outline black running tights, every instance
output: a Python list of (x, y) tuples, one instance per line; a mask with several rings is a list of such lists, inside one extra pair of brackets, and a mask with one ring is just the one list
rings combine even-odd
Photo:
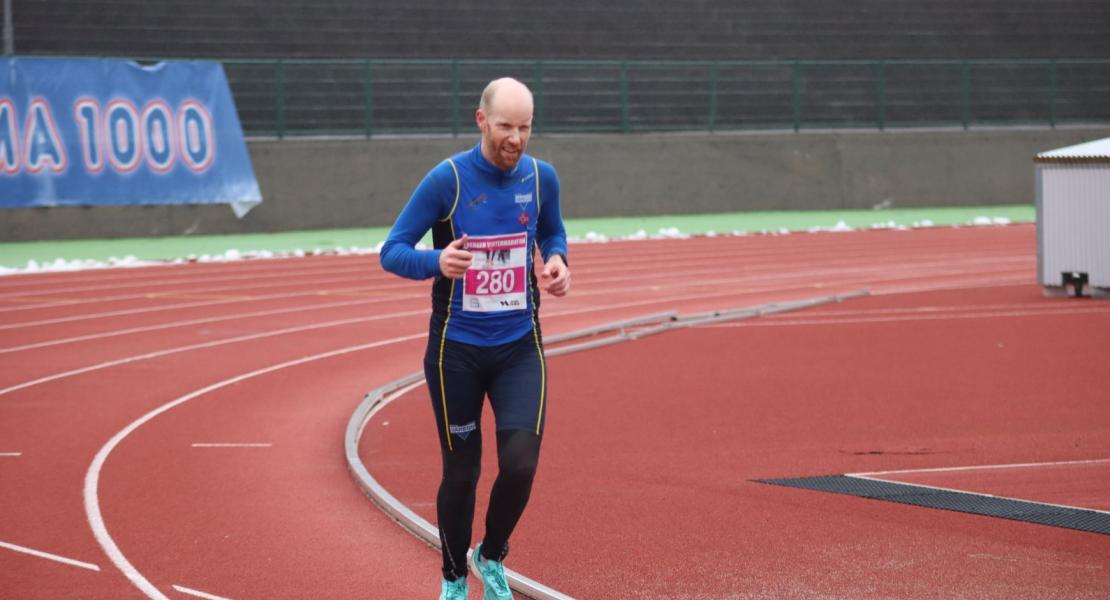
[[(465, 441), (456, 439), (452, 450), (442, 449), (443, 474), (437, 497), (437, 509), (443, 558), (443, 574), (445, 579), (454, 580), (467, 574), (466, 554), (471, 541), (476, 498), (476, 490), (481, 468), (481, 430), (473, 432)], [(497, 432), (497, 443), (499, 471), (492, 489), (485, 524), (486, 530), (482, 545), (483, 554), (486, 559), (503, 560), (508, 551), (508, 540), (528, 501), (537, 466), (541, 437), (532, 431), (506, 430)]]

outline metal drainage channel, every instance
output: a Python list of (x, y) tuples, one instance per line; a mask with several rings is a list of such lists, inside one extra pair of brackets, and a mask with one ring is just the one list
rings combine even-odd
[[(676, 311), (661, 312), (566, 333), (545, 339), (545, 355), (551, 357), (637, 339), (672, 329), (728, 321), (741, 320), (839, 302), (868, 295), (867, 289), (794, 301), (679, 315)], [(424, 372), (416, 372), (384, 385), (367, 393), (349, 420), (345, 435), (345, 450), (349, 471), (364, 493), (384, 512), (415, 536), (436, 549), (440, 548), (438, 529), (400, 502), (371, 475), (358, 455), (359, 442), (368, 423), (383, 408), (412, 389), (424, 384)], [(513, 590), (526, 597), (536, 600), (573, 600), (573, 598), (507, 568), (506, 575)], [(553, 346), (576, 340), (584, 340), (577, 343)]]
[(752, 480), (761, 483), (834, 493), (924, 507), (1006, 519), (1102, 534), (1110, 536), (1110, 513), (1088, 509), (1047, 504), (898, 482), (891, 482), (850, 475), (824, 476), (797, 478)]

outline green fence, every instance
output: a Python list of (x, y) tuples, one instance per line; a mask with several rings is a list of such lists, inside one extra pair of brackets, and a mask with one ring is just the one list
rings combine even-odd
[(474, 131), (473, 112), (484, 84), (497, 76), (513, 76), (528, 84), (534, 93), (536, 132), (624, 132), (707, 130), (927, 127), (1034, 124), (1052, 127), (1064, 123), (1110, 123), (1110, 59), (1042, 60), (837, 60), (751, 61), (453, 60), (224, 60), (246, 133), (258, 136), (425, 134), (456, 134)]

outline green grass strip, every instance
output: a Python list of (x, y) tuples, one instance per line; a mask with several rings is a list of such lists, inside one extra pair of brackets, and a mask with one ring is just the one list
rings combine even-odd
[(751, 233), (773, 231), (804, 231), (815, 228), (832, 229), (841, 223), (853, 229), (868, 228), (876, 225), (917, 226), (926, 223), (936, 226), (964, 225), (973, 224), (977, 218), (1006, 219), (1013, 223), (1035, 221), (1035, 208), (1031, 205), (1005, 205), (1002, 206), (873, 210), (763, 212), (578, 219), (566, 222), (568, 235), (582, 237), (591, 232), (612, 237), (634, 235), (641, 230), (650, 235), (659, 233), (661, 229), (673, 227), (686, 234), (703, 234), (711, 232), (722, 234), (737, 232)]
[[(1035, 221), (1035, 211), (1032, 205), (1006, 205), (1004, 206), (841, 211), (762, 212), (572, 219), (565, 222), (570, 238), (585, 238), (593, 234), (613, 238), (642, 234), (655, 235), (666, 229), (692, 235), (711, 233), (726, 234), (736, 232), (756, 233), (767, 231), (804, 231), (814, 228), (833, 228), (839, 225), (855, 228), (867, 228), (877, 225), (913, 226), (925, 223), (937, 226), (972, 224), (977, 218), (1004, 219), (1014, 223)], [(222, 255), (231, 250), (240, 252), (267, 251), (276, 253), (344, 248), (374, 248), (385, 239), (389, 228), (361, 228), (230, 235), (207, 235), (99, 240), (67, 240), (0, 243), (0, 267), (25, 269), (31, 261), (41, 265), (58, 261), (94, 260), (101, 261), (131, 257), (140, 260), (168, 260), (207, 255)]]

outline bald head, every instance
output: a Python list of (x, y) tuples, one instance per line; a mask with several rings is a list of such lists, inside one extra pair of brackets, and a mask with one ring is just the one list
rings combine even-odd
[(482, 93), (478, 109), (488, 115), (505, 105), (515, 108), (527, 107), (530, 113), (533, 103), (532, 94), (525, 84), (511, 77), (504, 77), (489, 82)]
[(482, 135), (481, 150), (484, 157), (499, 168), (506, 171), (514, 168), (523, 154), (531, 133), (533, 113), (533, 101), (531, 92), (522, 82), (511, 78), (501, 78), (490, 82), (484, 90), (476, 114), (476, 122)]

